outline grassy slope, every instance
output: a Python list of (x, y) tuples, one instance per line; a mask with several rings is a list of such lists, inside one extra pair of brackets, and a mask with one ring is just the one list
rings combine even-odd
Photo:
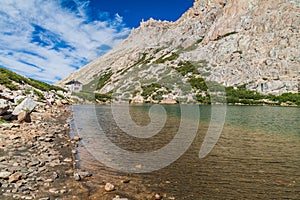
[(35, 88), (44, 91), (56, 90), (60, 90), (65, 91), (62, 88), (45, 83), (40, 81), (29, 78), (24, 77), (7, 69), (3, 68), (0, 68), (0, 84), (2, 84), (12, 90), (16, 90), (20, 89), (19, 86), (14, 83), (14, 82), (22, 84), (26, 84), (30, 85)]

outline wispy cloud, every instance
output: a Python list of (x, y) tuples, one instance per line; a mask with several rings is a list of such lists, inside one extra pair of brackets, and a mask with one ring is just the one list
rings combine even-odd
[(0, 5), (0, 66), (6, 67), (19, 73), (42, 80), (53, 83), (67, 76), (72, 72), (98, 56), (102, 55), (115, 45), (119, 40), (124, 38), (128, 35), (130, 30), (124, 25), (122, 17), (117, 14), (114, 19), (108, 18), (108, 15), (99, 13), (99, 19), (92, 19), (88, 10), (89, 1), (85, 0), (58, 0), (54, 1), (34, 0), (18, 1), (20, 0), (1, 0)]

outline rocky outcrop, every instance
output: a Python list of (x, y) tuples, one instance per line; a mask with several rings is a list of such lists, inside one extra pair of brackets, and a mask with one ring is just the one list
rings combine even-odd
[(129, 97), (134, 98), (135, 94), (142, 93), (145, 85), (152, 83), (159, 83), (164, 87), (168, 87), (171, 93), (181, 98), (189, 98), (198, 92), (180, 87), (188, 83), (188, 79), (180, 74), (175, 80), (174, 77), (181, 62), (189, 62), (195, 65), (198, 76), (202, 77), (207, 81), (215, 81), (226, 86), (234, 86), (246, 84), (246, 88), (262, 93), (279, 95), (286, 92), (297, 93), (299, 89), (300, 43), (299, 39), (300, 21), (300, 6), (298, 1), (292, 1), (284, 0), (280, 1), (238, 0), (195, 0), (194, 5), (175, 22), (157, 21), (152, 19), (141, 23), (140, 27), (133, 29), (130, 36), (105, 55), (83, 67), (61, 82), (59, 84), (75, 79), (85, 84), (102, 76), (108, 72), (112, 72), (110, 79), (100, 88), (94, 88), (99, 92), (107, 92), (111, 91), (125, 99)]
[(2, 99), (0, 99), (0, 115), (1, 115), (6, 112), (8, 111), (9, 107), (9, 106), (6, 100)]
[(31, 122), (30, 115), (33, 112), (35, 108), (41, 109), (41, 108), (45, 110), (50, 108), (55, 105), (56, 106), (61, 106), (72, 103), (71, 97), (69, 93), (61, 91), (54, 91), (56, 90), (48, 91), (43, 91), (33, 87), (29, 85), (24, 85), (17, 90), (12, 90), (8, 88), (4, 85), (0, 85), (0, 120), (10, 121), (27, 122)]

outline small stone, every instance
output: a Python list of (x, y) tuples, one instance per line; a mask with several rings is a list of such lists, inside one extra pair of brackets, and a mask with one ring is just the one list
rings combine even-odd
[(106, 183), (105, 188), (104, 186), (105, 191), (109, 192), (115, 190), (115, 186), (114, 185), (110, 183)]
[(3, 171), (5, 172), (0, 172), (0, 179), (8, 179), (9, 177), (12, 173), (11, 172)]
[(62, 194), (64, 194), (68, 191), (64, 189), (60, 190), (61, 195)]
[(52, 177), (54, 179), (55, 179), (59, 178), (59, 174), (58, 176), (57, 172), (53, 172)]
[(13, 199), (20, 199), (21, 197), (22, 196), (18, 194), (14, 194), (13, 197)]
[(8, 121), (9, 120), (14, 116), (11, 114), (6, 114), (2, 116), (1, 115), (0, 119)]
[(75, 150), (70, 151), (73, 153), (71, 154), (76, 154), (78, 152)]
[(78, 173), (74, 173), (74, 178), (76, 181), (80, 181), (81, 179), (80, 175)]
[(72, 162), (72, 158), (66, 158), (65, 157), (64, 162)]
[(49, 192), (52, 193), (58, 194), (59, 193), (58, 189), (54, 188), (49, 189)]
[(88, 177), (92, 176), (92, 173), (91, 173), (87, 171), (78, 171), (77, 173), (82, 177)]
[(74, 136), (73, 139), (75, 141), (80, 141), (82, 139), (78, 136)]
[(32, 167), (32, 166), (36, 166), (36, 165), (40, 164), (40, 161), (36, 159), (35, 159), (31, 161), (28, 165)]
[(129, 200), (126, 198), (122, 198), (118, 195), (117, 194), (115, 198), (112, 199), (115, 200)]
[(53, 182), (53, 179), (47, 179), (44, 181), (49, 183)]
[(42, 197), (44, 198), (40, 198), (37, 200), (50, 200), (50, 197)]
[(9, 139), (12, 140), (20, 139), (20, 136), (16, 135), (11, 135), (10, 134)]
[(139, 164), (134, 167), (137, 169), (141, 169), (143, 167), (141, 166), (143, 165)]
[(18, 179), (19, 181), (22, 176), (22, 173), (18, 172), (15, 173), (9, 176), (9, 178), (8, 182), (10, 183), (14, 183), (18, 181)]
[(28, 149), (27, 147), (20, 147), (16, 150), (20, 151), (24, 151)]
[(2, 162), (8, 159), (7, 158), (6, 156), (2, 156), (1, 158), (0, 156), (0, 162)]
[(43, 185), (45, 186), (43, 187), (50, 187), (50, 183), (45, 182)]
[(162, 198), (159, 194), (155, 194), (154, 199), (156, 200), (160, 200)]
[(51, 138), (45, 138), (45, 140), (43, 141), (48, 142), (53, 142), (53, 139)]

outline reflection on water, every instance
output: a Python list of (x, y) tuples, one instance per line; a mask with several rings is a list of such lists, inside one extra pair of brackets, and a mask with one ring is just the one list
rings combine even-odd
[[(300, 129), (299, 120), (300, 114), (299, 107), (228, 106), (225, 125), (221, 136), (217, 144), (207, 157), (199, 159), (198, 154), (209, 125), (211, 106), (200, 106), (200, 122), (197, 134), (189, 148), (180, 158), (167, 167), (150, 173), (134, 174), (121, 172), (105, 166), (91, 155), (82, 145), (79, 149), (79, 155), (81, 160), (80, 167), (93, 172), (93, 177), (86, 183), (91, 189), (92, 197), (100, 199), (111, 199), (116, 195), (130, 199), (151, 199), (156, 192), (163, 195), (165, 199), (256, 199), (300, 199)], [(150, 138), (137, 138), (123, 132), (115, 122), (109, 106), (92, 106), (73, 106), (75, 120), (73, 125), (83, 138), (83, 142), (88, 141), (89, 135), (105, 134), (109, 140), (121, 148), (131, 152), (143, 153), (160, 149), (168, 144), (176, 136), (181, 118), (180, 105), (174, 105), (164, 106), (168, 115), (165, 125), (158, 134)], [(130, 113), (132, 118), (139, 125), (146, 126), (150, 121), (148, 113), (150, 105), (130, 106)], [(107, 182), (112, 182), (118, 189), (110, 193), (105, 193), (102, 186)], [(183, 145), (184, 138), (178, 141), (178, 146)], [(188, 120), (197, 121), (194, 116)], [(150, 162), (160, 162), (158, 158)], [(143, 167), (143, 163), (141, 163), (135, 167)], [(104, 148), (105, 144), (101, 144), (99, 148)], [(97, 127), (102, 127), (101, 134)], [(117, 159), (110, 162), (118, 162)], [(108, 150), (107, 154), (113, 153)]]

